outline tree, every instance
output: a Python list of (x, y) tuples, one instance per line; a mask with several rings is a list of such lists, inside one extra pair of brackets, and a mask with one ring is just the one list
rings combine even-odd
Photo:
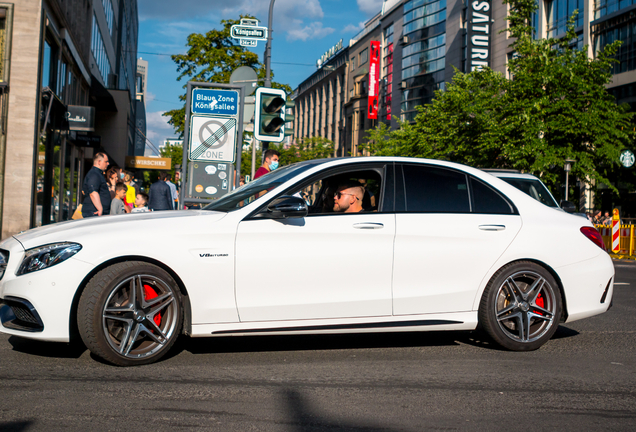
[(369, 133), (367, 147), (376, 154), (395, 154), (443, 159), (486, 168), (514, 168), (540, 176), (548, 185), (556, 185), (563, 177), (564, 159), (576, 159), (571, 173), (588, 183), (609, 183), (608, 173), (617, 166), (621, 149), (633, 147), (633, 113), (618, 105), (604, 87), (612, 80), (611, 69), (620, 41), (607, 46), (592, 59), (587, 58), (587, 49), (579, 50), (570, 42), (577, 39), (573, 27), (574, 15), (569, 22), (565, 38), (534, 40), (530, 17), (536, 6), (535, 0), (504, 0), (510, 7), (508, 31), (515, 40), (512, 45), (516, 54), (507, 66), (513, 79), (506, 79), (503, 75), (488, 68), (467, 73), (457, 71), (445, 91), (437, 91), (433, 103), (418, 108), (419, 112), (413, 124), (401, 122), (399, 129), (391, 132), (381, 126)]
[(181, 165), (183, 161), (183, 146), (179, 144), (168, 144), (160, 150), (161, 157), (166, 158), (171, 158), (171, 168), (170, 173), (174, 182), (175, 177), (176, 165)]
[[(172, 55), (172, 59), (177, 65), (177, 72), (181, 73), (177, 79), (180, 81), (185, 78), (189, 81), (205, 82), (228, 83), (232, 72), (239, 67), (244, 66), (252, 67), (256, 70), (259, 80), (265, 80), (265, 66), (259, 62), (258, 55), (239, 45), (237, 40), (230, 37), (230, 29), (232, 25), (239, 24), (241, 20), (221, 20), (222, 30), (210, 30), (206, 34), (194, 33), (189, 35), (186, 44), (189, 48), (186, 54)], [(171, 119), (167, 122), (175, 128), (175, 132), (182, 137), (184, 130), (185, 107), (165, 112), (163, 115)], [(289, 94), (292, 88), (285, 84), (272, 83), (272, 87), (285, 89)], [(179, 96), (181, 101), (186, 102), (186, 95)], [(242, 14), (241, 18), (253, 18)], [(187, 84), (182, 87), (187, 88)]]

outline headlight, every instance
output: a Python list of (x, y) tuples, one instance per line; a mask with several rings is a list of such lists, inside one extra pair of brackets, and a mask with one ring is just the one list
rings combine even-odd
[(76, 243), (62, 242), (41, 246), (27, 250), (24, 258), (16, 274), (17, 276), (51, 267), (64, 261), (74, 255), (81, 250), (82, 246)]
[(0, 250), (0, 280), (1, 280), (5, 272), (7, 265), (9, 256), (9, 252), (5, 250)]

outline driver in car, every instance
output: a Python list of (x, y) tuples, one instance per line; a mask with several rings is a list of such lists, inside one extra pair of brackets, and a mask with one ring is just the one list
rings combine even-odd
[(334, 212), (349, 213), (357, 213), (362, 211), (362, 202), (365, 190), (363, 186), (358, 181), (347, 181), (340, 184), (334, 194), (334, 203), (333, 210)]

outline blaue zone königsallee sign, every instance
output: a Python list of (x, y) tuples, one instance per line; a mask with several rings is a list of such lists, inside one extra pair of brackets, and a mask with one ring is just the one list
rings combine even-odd
[(192, 105), (191, 109), (193, 114), (223, 115), (228, 116), (238, 115), (239, 103), (239, 95), (237, 91), (233, 90), (222, 90), (199, 88), (192, 90)]

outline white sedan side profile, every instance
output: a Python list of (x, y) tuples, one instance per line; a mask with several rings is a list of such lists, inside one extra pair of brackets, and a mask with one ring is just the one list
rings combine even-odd
[[(538, 349), (552, 337), (560, 322), (569, 322), (606, 312), (612, 302), (614, 269), (598, 231), (586, 220), (546, 206), (507, 183), (480, 170), (449, 162), (406, 158), (369, 157), (307, 161), (280, 168), (228, 194), (200, 210), (154, 212), (89, 218), (33, 229), (0, 242), (0, 331), (6, 334), (47, 341), (67, 342), (79, 336), (92, 353), (111, 363), (124, 366), (152, 363), (164, 356), (181, 334), (197, 337), (214, 336), (448, 330), (475, 330), (479, 324), (496, 342), (507, 349), (521, 351)], [(343, 184), (361, 186), (360, 204), (363, 210), (356, 213), (337, 212)]]

